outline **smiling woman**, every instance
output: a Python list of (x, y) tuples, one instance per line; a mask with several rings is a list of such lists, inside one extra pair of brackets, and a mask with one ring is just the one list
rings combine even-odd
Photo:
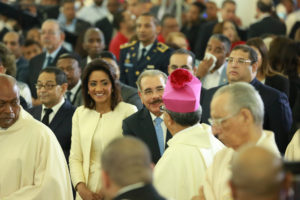
[(116, 73), (113, 67), (103, 60), (95, 59), (87, 65), (83, 73), (82, 84), (82, 93), (84, 101), (84, 106), (79, 107), (76, 111), (73, 117), (71, 150), (69, 159), (71, 176), (74, 186), (78, 193), (76, 199), (101, 199), (102, 195), (100, 192), (101, 184), (101, 170), (100, 159), (103, 150), (110, 141), (118, 137), (122, 137), (122, 121), (130, 115), (137, 111), (136, 107), (130, 104), (125, 103), (121, 101), (121, 97), (119, 85), (116, 77)]

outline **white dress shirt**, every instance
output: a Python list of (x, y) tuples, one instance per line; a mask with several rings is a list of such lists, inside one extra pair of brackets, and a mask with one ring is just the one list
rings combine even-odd
[[(65, 100), (63, 97), (62, 100), (57, 104), (50, 109), (54, 110), (49, 114), (49, 125), (53, 119), (60, 108), (63, 104), (64, 104)], [(45, 107), (45, 105), (42, 105), (41, 122), (43, 118), (46, 113), (44, 109), (48, 107)]]

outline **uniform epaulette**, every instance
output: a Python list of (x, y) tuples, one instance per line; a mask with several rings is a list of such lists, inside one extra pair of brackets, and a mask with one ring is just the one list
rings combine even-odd
[(135, 39), (134, 41), (126, 43), (120, 46), (120, 49), (122, 49), (135, 45), (137, 41)]
[(165, 44), (160, 42), (158, 42), (157, 45), (157, 50), (163, 53), (170, 48)]

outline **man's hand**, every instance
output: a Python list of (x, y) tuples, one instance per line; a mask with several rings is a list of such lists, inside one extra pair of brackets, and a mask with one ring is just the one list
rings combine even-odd
[(209, 58), (211, 59), (203, 59), (201, 63), (199, 64), (196, 72), (196, 76), (200, 78), (202, 78), (209, 72), (209, 68), (210, 68), (214, 61), (213, 58)]
[(191, 199), (194, 200), (206, 200), (204, 194), (203, 187), (202, 185), (199, 189), (199, 195), (197, 196), (195, 196)]
[(88, 189), (85, 184), (81, 182), (82, 183), (77, 184), (76, 189), (80, 196), (83, 200), (102, 200), (103, 198), (103, 196), (99, 193), (95, 193)]

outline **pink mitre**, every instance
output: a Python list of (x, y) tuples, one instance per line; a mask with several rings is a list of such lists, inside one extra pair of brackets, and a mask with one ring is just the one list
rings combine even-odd
[(199, 79), (192, 75), (188, 70), (184, 69), (177, 69), (172, 72), (167, 81), (163, 96), (163, 101), (167, 110), (180, 113), (187, 113), (196, 111), (200, 105), (201, 83)]

